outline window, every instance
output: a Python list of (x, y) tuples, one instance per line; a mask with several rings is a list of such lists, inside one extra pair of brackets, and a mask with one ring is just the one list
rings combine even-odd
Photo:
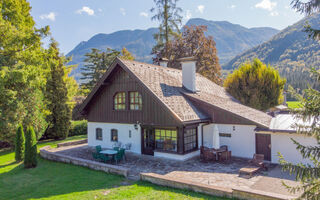
[(126, 93), (124, 92), (118, 92), (114, 97), (114, 109), (117, 110), (125, 110), (126, 108)]
[(222, 137), (227, 137), (231, 138), (231, 133), (219, 133), (219, 136)]
[(129, 93), (130, 95), (130, 110), (142, 110), (142, 98), (140, 93), (138, 92), (131, 92)]
[(197, 148), (197, 129), (195, 128), (191, 128), (193, 129), (185, 129), (184, 134), (184, 151), (187, 152), (185, 151), (190, 151)]
[(100, 128), (96, 128), (96, 140), (102, 140), (102, 129)]
[(155, 129), (156, 148), (156, 149), (168, 151), (177, 151), (177, 131), (175, 130), (156, 129)]
[(118, 142), (118, 131), (116, 129), (112, 129), (111, 132), (111, 141)]

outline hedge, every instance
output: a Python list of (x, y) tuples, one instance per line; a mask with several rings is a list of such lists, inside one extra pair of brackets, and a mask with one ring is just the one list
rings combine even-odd
[(68, 136), (85, 135), (87, 134), (87, 121), (85, 120), (82, 120), (78, 121), (71, 121), (71, 127), (69, 131), (69, 135)]

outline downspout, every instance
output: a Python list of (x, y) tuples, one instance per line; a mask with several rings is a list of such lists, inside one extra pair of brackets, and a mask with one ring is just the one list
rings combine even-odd
[(210, 124), (209, 122), (202, 124), (201, 129), (201, 146), (203, 146), (203, 130), (204, 126), (206, 126)]

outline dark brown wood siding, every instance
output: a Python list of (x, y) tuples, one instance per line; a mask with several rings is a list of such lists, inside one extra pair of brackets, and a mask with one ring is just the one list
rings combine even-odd
[(190, 97), (188, 98), (195, 104), (193, 105), (198, 105), (197, 109), (198, 108), (203, 112), (212, 118), (211, 119), (212, 123), (223, 124), (231, 124), (250, 125), (258, 125), (242, 117), (227, 111), (223, 110), (219, 108), (197, 99)]
[[(174, 127), (181, 126), (180, 122), (176, 119), (174, 115), (143, 85), (131, 75), (125, 71), (118, 65), (114, 70), (113, 74), (109, 78), (103, 86), (99, 90), (93, 98), (89, 104), (86, 110), (88, 122), (130, 123), (134, 123), (138, 122), (142, 125), (157, 126)], [(138, 91), (142, 96), (142, 111), (129, 110), (129, 91)], [(120, 111), (114, 110), (113, 105), (113, 96), (118, 92), (126, 92), (126, 110)]]

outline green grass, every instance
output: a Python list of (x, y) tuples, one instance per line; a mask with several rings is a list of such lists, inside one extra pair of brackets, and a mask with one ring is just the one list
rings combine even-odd
[[(148, 183), (140, 181), (135, 182), (129, 181), (122, 177), (92, 170), (82, 167), (61, 163), (54, 162), (38, 158), (38, 167), (33, 169), (23, 169), (23, 163), (16, 163), (14, 160), (14, 153), (10, 150), (0, 152), (0, 199), (14, 199), (16, 200), (23, 199), (93, 199), (163, 199), (223, 199), (189, 191), (181, 190), (158, 186)], [(45, 141), (38, 144), (38, 148), (48, 145), (54, 147), (62, 141)], [(86, 136), (74, 136), (66, 140), (83, 139)]]
[(301, 108), (302, 106), (299, 101), (288, 101), (287, 103), (289, 108), (293, 108), (291, 109), (297, 108)]

